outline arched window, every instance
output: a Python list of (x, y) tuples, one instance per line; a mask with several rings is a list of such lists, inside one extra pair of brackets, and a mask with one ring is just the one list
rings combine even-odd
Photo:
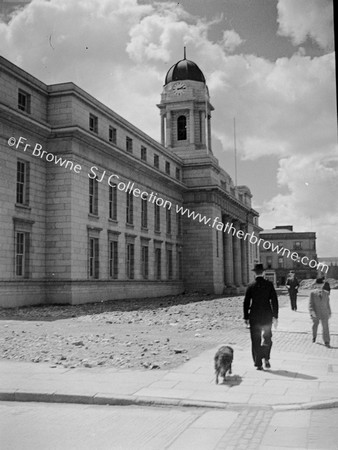
[(177, 122), (177, 139), (180, 140), (186, 140), (187, 138), (187, 129), (186, 116), (181, 115), (181, 116), (178, 117)]

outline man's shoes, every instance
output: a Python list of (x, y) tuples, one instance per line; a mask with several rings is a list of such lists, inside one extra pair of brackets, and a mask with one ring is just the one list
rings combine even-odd
[(316, 342), (316, 338), (313, 338), (312, 341), (314, 344)]
[(327, 348), (331, 348), (329, 343), (325, 343), (325, 345)]
[(270, 369), (271, 367), (270, 363), (268, 359), (265, 359), (265, 367), (266, 369)]

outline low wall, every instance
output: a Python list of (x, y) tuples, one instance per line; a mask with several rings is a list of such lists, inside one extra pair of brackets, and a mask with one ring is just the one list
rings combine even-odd
[(17, 281), (6, 281), (0, 282), (0, 307), (10, 308), (40, 304), (79, 304), (122, 299), (152, 297), (172, 295), (178, 295), (184, 291), (184, 287), (183, 282), (175, 281), (142, 281), (138, 280), (128, 281), (110, 281), (104, 280), (94, 281), (88, 280), (66, 281), (48, 281), (21, 280)]

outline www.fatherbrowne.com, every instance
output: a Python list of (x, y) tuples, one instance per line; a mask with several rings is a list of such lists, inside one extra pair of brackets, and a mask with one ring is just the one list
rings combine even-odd
[(227, 222), (226, 224), (220, 221), (218, 217), (214, 218), (213, 220), (209, 217), (203, 216), (199, 213), (197, 213), (181, 206), (176, 205), (176, 213), (180, 214), (194, 220), (198, 220), (201, 224), (207, 225), (219, 231), (230, 234), (231, 233), (239, 239), (248, 240), (252, 244), (256, 244), (259, 248), (260, 244), (266, 250), (270, 250), (282, 256), (286, 256), (294, 261), (299, 262), (312, 268), (316, 268), (326, 273), (328, 272), (329, 268), (326, 264), (312, 260), (305, 256), (300, 257), (297, 252), (292, 252), (288, 249), (272, 243), (270, 241), (259, 238), (252, 232), (250, 234), (241, 230), (237, 230), (232, 223)]
[[(232, 223), (226, 223), (220, 222), (218, 216), (213, 220), (209, 217), (207, 217), (176, 204), (176, 213), (191, 218), (222, 232), (231, 234), (239, 239), (249, 240), (250, 244), (262, 245), (264, 249), (273, 251), (283, 256), (291, 257), (292, 260), (299, 262), (312, 268), (316, 268), (327, 273), (329, 269), (328, 265), (310, 259), (306, 256), (300, 257), (297, 252), (292, 252), (288, 249), (275, 245), (268, 241), (258, 237), (253, 233), (246, 233), (242, 230), (236, 230)], [(12, 136), (8, 140), (8, 145), (17, 149), (19, 148), (25, 152), (30, 150), (33, 156), (43, 159), (44, 157), (47, 162), (59, 165), (78, 174), (81, 172), (82, 168), (80, 164), (75, 164), (70, 160), (64, 159), (42, 149), (42, 144), (36, 143), (34, 147), (30, 144), (26, 143), (27, 139), (21, 136), (18, 139)], [(107, 179), (108, 185), (122, 191), (133, 194), (135, 196), (164, 208), (171, 209), (173, 203), (158, 196), (158, 194), (153, 192), (149, 193), (140, 189), (134, 187), (135, 183), (129, 181), (128, 184), (118, 181), (120, 177), (116, 174), (111, 174)], [(101, 183), (106, 177), (106, 169), (99, 175), (99, 170), (96, 166), (92, 166), (89, 173), (87, 175)]]

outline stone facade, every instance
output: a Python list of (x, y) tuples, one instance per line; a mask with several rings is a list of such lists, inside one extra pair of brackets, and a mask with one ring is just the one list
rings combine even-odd
[[(258, 234), (258, 213), (251, 208), (251, 194), (246, 186), (235, 187), (230, 177), (219, 165), (211, 150), (211, 104), (201, 100), (206, 84), (188, 79), (189, 89), (182, 97), (173, 99), (170, 91), (175, 82), (166, 83), (160, 104), (162, 143), (157, 142), (74, 84), (68, 83), (47, 86), (5, 59), (0, 57), (0, 145), (1, 149), (0, 200), (1, 212), (0, 305), (7, 307), (43, 303), (78, 303), (150, 296), (174, 295), (192, 289), (218, 293), (243, 290), (250, 277), (249, 266), (259, 259), (257, 247), (221, 230), (219, 222), (232, 224), (238, 230)], [(192, 211), (197, 218), (187, 217)], [(182, 113), (185, 121), (182, 129)]]

